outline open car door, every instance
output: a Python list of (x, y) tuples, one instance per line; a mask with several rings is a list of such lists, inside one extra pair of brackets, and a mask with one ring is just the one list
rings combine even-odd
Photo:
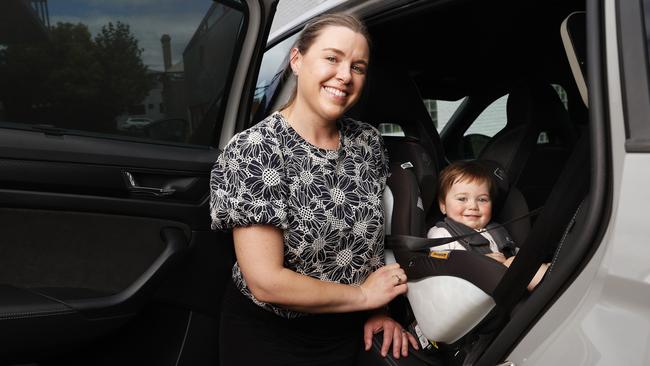
[(209, 174), (220, 145), (248, 116), (259, 65), (277, 0), (159, 1), (128, 5), (118, 2), (103, 4), (57, 4), (40, 1), (7, 0), (0, 4), (0, 165), (0, 210), (2, 239), (0, 247), (0, 364), (154, 364), (197, 365), (218, 363), (218, 317), (222, 289), (229, 278), (233, 259), (230, 234), (210, 231)]

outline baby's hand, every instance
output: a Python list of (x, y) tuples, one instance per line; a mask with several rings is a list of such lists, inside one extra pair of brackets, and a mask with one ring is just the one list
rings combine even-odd
[(506, 262), (506, 258), (503, 253), (497, 252), (496, 253), (492, 253), (484, 254), (487, 256), (501, 263), (505, 263)]

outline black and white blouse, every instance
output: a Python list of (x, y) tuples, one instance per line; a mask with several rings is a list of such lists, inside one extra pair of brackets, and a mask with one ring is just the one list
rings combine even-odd
[[(285, 267), (320, 280), (360, 286), (369, 274), (384, 264), (384, 238), (382, 196), (389, 170), (387, 158), (381, 137), (378, 131), (370, 125), (348, 118), (338, 121), (340, 142), (338, 150), (328, 150), (315, 147), (303, 139), (287, 122), (278, 111), (253, 127), (234, 136), (217, 160), (211, 173), (211, 213), (213, 230), (261, 224), (273, 225), (283, 230)], [(236, 263), (232, 272), (234, 281), (242, 293), (264, 308), (284, 317), (293, 318), (304, 314), (258, 301), (249, 290)]]

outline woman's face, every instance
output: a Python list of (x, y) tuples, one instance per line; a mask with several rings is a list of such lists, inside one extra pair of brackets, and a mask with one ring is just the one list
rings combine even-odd
[(367, 41), (364, 36), (345, 27), (339, 26), (329, 26), (322, 29), (319, 35), (305, 53), (301, 54), (296, 48), (292, 50), (292, 59), (291, 64), (294, 71), (298, 76), (298, 81), (295, 107), (305, 108), (317, 118), (327, 121), (336, 120), (358, 100), (365, 80), (369, 56), (369, 49)]

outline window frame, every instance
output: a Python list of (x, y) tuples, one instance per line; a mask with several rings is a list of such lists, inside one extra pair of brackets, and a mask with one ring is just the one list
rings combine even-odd
[(625, 147), (627, 152), (634, 152), (645, 153), (650, 152), (650, 123), (647, 118), (650, 114), (650, 97), (648, 64), (649, 58), (646, 40), (646, 26), (643, 17), (644, 5), (641, 0), (635, 1), (617, 1), (616, 6), (621, 81), (626, 137)]

